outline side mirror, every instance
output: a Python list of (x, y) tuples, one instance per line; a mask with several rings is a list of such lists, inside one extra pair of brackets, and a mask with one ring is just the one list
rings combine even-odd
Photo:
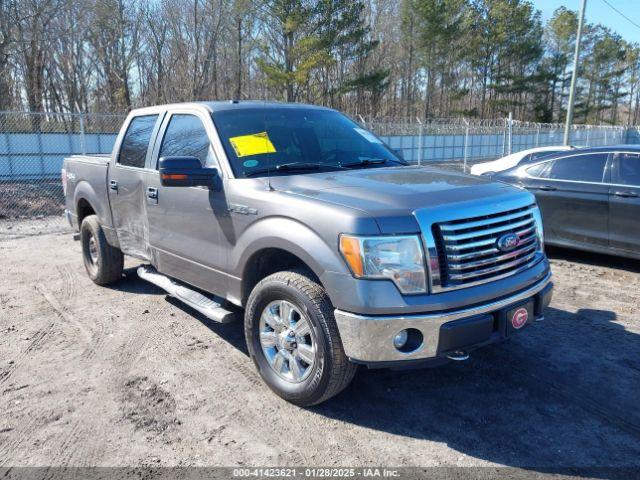
[(199, 159), (195, 157), (183, 156), (173, 156), (159, 158), (159, 168), (160, 182), (162, 186), (173, 187), (182, 187), (203, 186), (218, 190), (219, 178), (218, 170), (214, 168), (203, 168)]
[(393, 153), (397, 156), (402, 160), (405, 160), (403, 154), (403, 150), (399, 148), (395, 149), (392, 149)]

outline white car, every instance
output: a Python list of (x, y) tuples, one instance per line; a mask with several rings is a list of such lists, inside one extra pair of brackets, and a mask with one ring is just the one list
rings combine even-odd
[(518, 165), (522, 162), (532, 161), (545, 156), (564, 151), (576, 148), (572, 146), (546, 146), (544, 147), (539, 147), (516, 152), (493, 161), (476, 164), (471, 167), (470, 173), (473, 175), (483, 175), (503, 171)]

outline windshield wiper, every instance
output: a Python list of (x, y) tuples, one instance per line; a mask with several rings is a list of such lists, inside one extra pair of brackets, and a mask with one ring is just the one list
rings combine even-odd
[(293, 163), (288, 163), (277, 165), (272, 168), (265, 168), (257, 170), (253, 170), (245, 173), (245, 177), (255, 176), (255, 175), (272, 172), (286, 171), (299, 170), (319, 170), (322, 168), (340, 168), (340, 166), (307, 162), (291, 162)]
[[(384, 164), (388, 162), (392, 162), (393, 160), (381, 158), (373, 158), (371, 159), (363, 159), (356, 162), (346, 163), (341, 165), (342, 167), (347, 168), (355, 168), (359, 167), (380, 164)], [(394, 163), (400, 163), (399, 161)]]

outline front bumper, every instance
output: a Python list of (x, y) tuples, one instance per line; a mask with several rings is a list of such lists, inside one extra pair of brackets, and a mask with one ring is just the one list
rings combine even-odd
[[(346, 355), (354, 362), (382, 366), (386, 363), (410, 363), (445, 356), (447, 352), (456, 348), (471, 349), (475, 347), (502, 339), (507, 335), (505, 327), (505, 312), (511, 308), (533, 299), (534, 318), (541, 318), (543, 309), (550, 303), (552, 291), (551, 273), (548, 273), (542, 280), (519, 292), (490, 302), (455, 310), (411, 315), (390, 315), (370, 316), (335, 310), (335, 316)], [(398, 332), (409, 328), (419, 330), (424, 341), (418, 347), (407, 353), (400, 351), (394, 347), (393, 340)]]

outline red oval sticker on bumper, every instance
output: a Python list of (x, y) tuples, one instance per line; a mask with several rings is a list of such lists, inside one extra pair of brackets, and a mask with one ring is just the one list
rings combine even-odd
[(515, 329), (519, 329), (523, 327), (526, 323), (528, 319), (528, 313), (526, 308), (520, 308), (515, 311), (511, 320), (512, 325)]

